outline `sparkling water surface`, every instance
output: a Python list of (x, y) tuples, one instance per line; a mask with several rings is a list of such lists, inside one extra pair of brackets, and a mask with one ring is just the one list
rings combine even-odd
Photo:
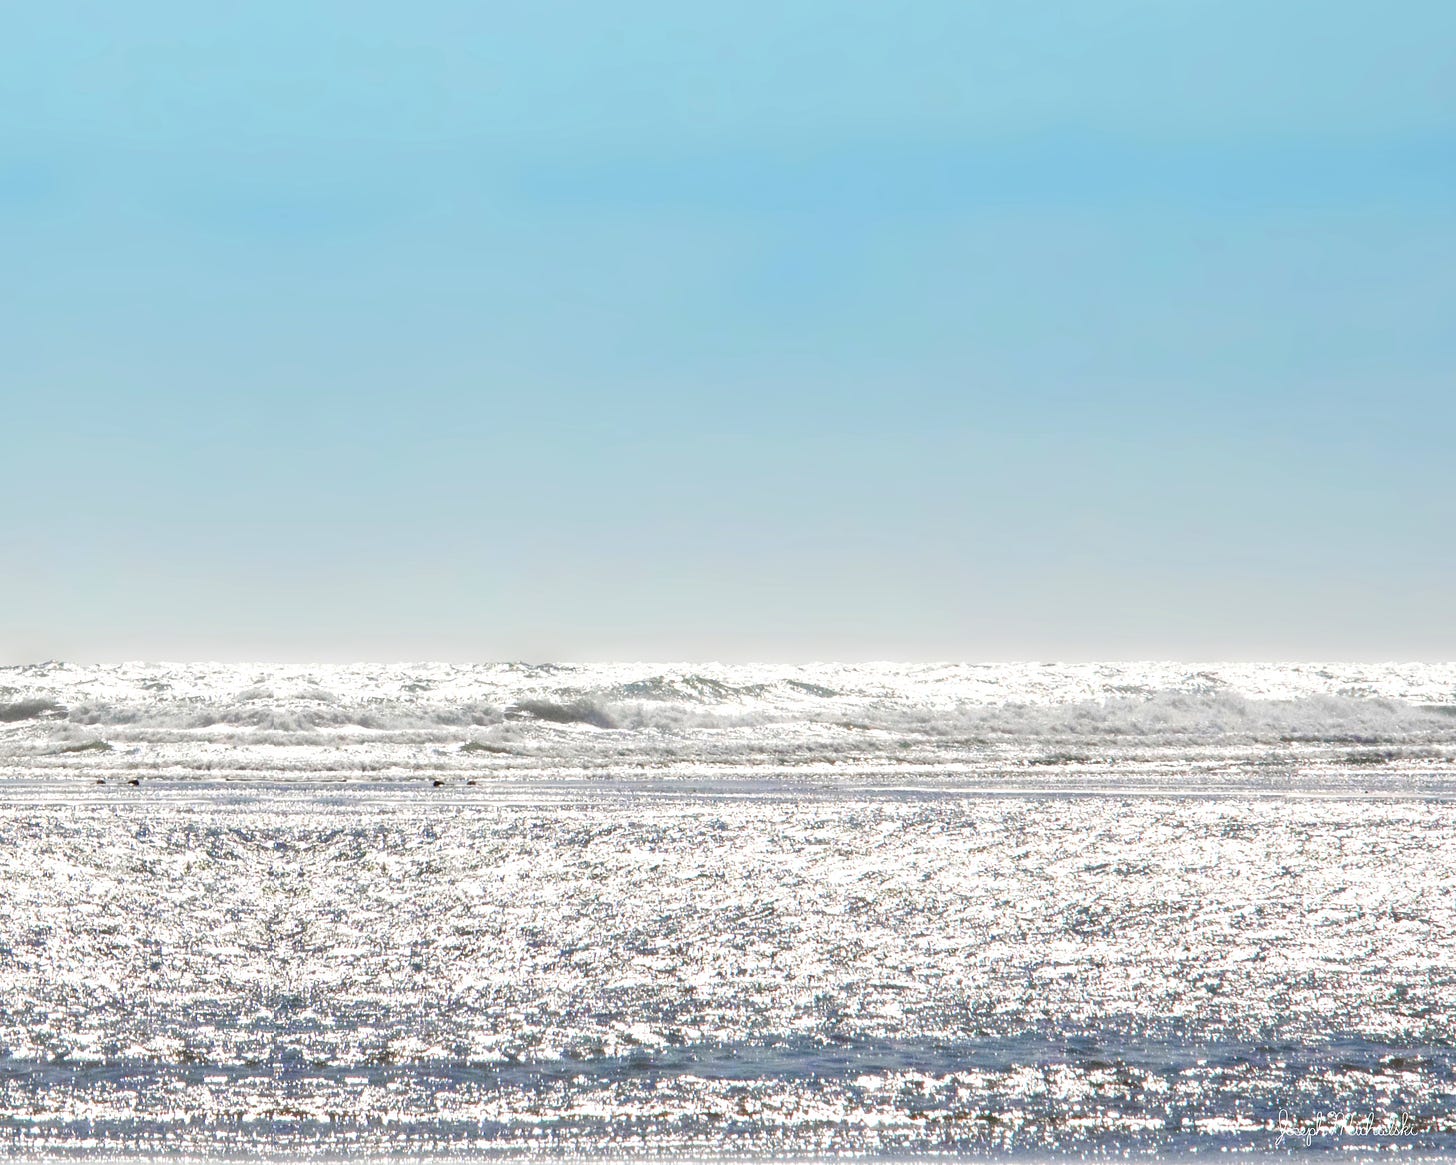
[(49, 668), (1, 672), (0, 1151), (17, 1158), (756, 1157), (1189, 1157), (1215, 1152), (1371, 1159), (1456, 1156), (1456, 851), (1450, 669), (1312, 677), (1287, 668), (1092, 673), (963, 669), (932, 697), (912, 670), (769, 672), (479, 671), (445, 681), (439, 664), (377, 673), (370, 688), (353, 669)]

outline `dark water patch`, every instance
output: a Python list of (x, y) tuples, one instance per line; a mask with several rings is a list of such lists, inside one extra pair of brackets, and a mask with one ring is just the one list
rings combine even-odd
[[(286, 1015), (289, 1030), (278, 1028), (279, 1042), (268, 1055), (247, 1064), (218, 1064), (192, 1059), (175, 1062), (120, 1057), (104, 1062), (37, 1061), (17, 1059), (0, 1049), (0, 1084), (44, 1088), (153, 1077), (196, 1082), (214, 1075), (233, 1085), (290, 1074), (323, 1081), (358, 1075), (380, 1084), (409, 1079), (490, 1081), (497, 1086), (533, 1090), (563, 1081), (667, 1080), (687, 1074), (702, 1080), (857, 1081), (862, 1077), (908, 1073), (946, 1076), (967, 1072), (1007, 1074), (1029, 1066), (1045, 1071), (1129, 1071), (1139, 1075), (1228, 1077), (1272, 1068), (1302, 1095), (1318, 1092), (1330, 1076), (1352, 1074), (1383, 1082), (1381, 1091), (1391, 1092), (1390, 1077), (1402, 1074), (1417, 1078), (1411, 1083), (1444, 1091), (1456, 1082), (1456, 1049), (1440, 1044), (1395, 1044), (1359, 1038), (1327, 1038), (1315, 1043), (1200, 1037), (1175, 1026), (1140, 1037), (1130, 1026), (1061, 1033), (1048, 1027), (1023, 1032), (940, 1040), (785, 1035), (731, 1043), (691, 1042), (606, 1054), (568, 1050), (554, 1058), (434, 1058), (404, 1063), (384, 1056), (324, 1064), (295, 1054), (287, 1037), (297, 1035), (297, 1018), (286, 1013), (304, 1013), (314, 1001), (302, 995), (278, 998), (276, 1019)], [(224, 1011), (209, 1017), (226, 1021)]]
[(708, 703), (726, 703), (761, 697), (769, 690), (770, 685), (765, 683), (735, 685), (705, 675), (692, 674), (677, 678), (661, 675), (620, 685), (610, 691), (615, 698)]
[(784, 681), (785, 686), (805, 694), (821, 698), (837, 698), (841, 693), (831, 688), (825, 686), (797, 680), (789, 679)]
[(136, 1152), (157, 1139), (174, 1146), (189, 1139), (231, 1150), (283, 1150), (296, 1143), (334, 1152), (431, 1145), (453, 1149), (503, 1147), (549, 1130), (558, 1148), (593, 1157), (635, 1146), (669, 1151), (689, 1146), (748, 1156), (851, 1151), (870, 1158), (950, 1152), (965, 1156), (1172, 1156), (1221, 1150), (1251, 1153), (1399, 1150), (1447, 1157), (1456, 1150), (1456, 1128), (1440, 1106), (1454, 1075), (1449, 1051), (1345, 1040), (1317, 1045), (1131, 1038), (1127, 1030), (1092, 1029), (951, 1041), (855, 1039), (839, 1042), (793, 1037), (734, 1044), (699, 1044), (532, 1062), (445, 1060), (409, 1065), (373, 1061), (314, 1065), (282, 1050), (265, 1063), (229, 1064), (123, 1062), (80, 1065), (0, 1060), (0, 1147), (48, 1142), (83, 1157), (101, 1139), (113, 1150)]
[(53, 701), (45, 699), (31, 699), (8, 703), (0, 703), (0, 722), (11, 723), (34, 719), (47, 718), (64, 715), (65, 711), (64, 707)]
[(560, 702), (541, 700), (529, 700), (516, 703), (507, 710), (507, 717), (529, 718), (547, 722), (567, 724), (585, 724), (604, 729), (617, 728), (616, 722), (601, 706), (586, 700)]
[(1350, 750), (1341, 757), (1341, 763), (1356, 766), (1376, 766), (1407, 761), (1427, 761), (1444, 759), (1446, 754), (1437, 749), (1425, 748), (1363, 748)]

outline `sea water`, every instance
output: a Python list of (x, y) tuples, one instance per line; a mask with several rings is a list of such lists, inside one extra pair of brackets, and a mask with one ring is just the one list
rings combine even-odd
[(1370, 1159), (1456, 1156), (1456, 665), (342, 666), (46, 664), (0, 671), (0, 1150), (15, 1158), (755, 1157), (1196, 1157), (1212, 1152)]

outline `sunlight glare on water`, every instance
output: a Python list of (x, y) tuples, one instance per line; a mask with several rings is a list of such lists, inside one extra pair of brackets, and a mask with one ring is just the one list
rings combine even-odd
[(8, 669), (0, 680), (4, 910), (0, 928), (0, 1145), (22, 1157), (600, 1155), (1179, 1156), (1210, 1151), (1448, 1156), (1455, 1150), (1456, 908), (1449, 768), (1456, 749), (1452, 675), (1240, 670), (1014, 672), (681, 671), (396, 669), (365, 682), (358, 669), (172, 669)]

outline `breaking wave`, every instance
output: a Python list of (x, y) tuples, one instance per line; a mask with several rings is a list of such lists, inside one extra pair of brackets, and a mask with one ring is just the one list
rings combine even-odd
[(896, 699), (848, 700), (824, 696), (790, 705), (780, 701), (742, 699), (734, 705), (705, 704), (694, 698), (623, 699), (621, 689), (560, 693), (554, 698), (526, 698), (500, 704), (483, 701), (346, 702), (257, 697), (214, 702), (194, 700), (86, 701), (67, 706), (39, 700), (0, 706), (0, 720), (16, 723), (44, 719), (97, 728), (163, 728), (201, 732), (218, 727), (270, 733), (395, 732), (422, 729), (489, 727), (522, 722), (550, 726), (583, 726), (603, 731), (683, 733), (721, 729), (800, 726), (854, 732), (883, 732), (942, 738), (1141, 737), (1318, 740), (1366, 743), (1415, 734), (1456, 734), (1456, 719), (1449, 708), (1388, 699), (1329, 696), (1260, 700), (1228, 693), (1158, 692), (1052, 704), (921, 703)]
[(1366, 774), (1418, 764), (1456, 776), (1456, 668), (1432, 665), (999, 665), (726, 666), (559, 665), (280, 667), (205, 665), (138, 665), (90, 669), (54, 664), (0, 671), (0, 771), (117, 766), (142, 770), (284, 772), (414, 772), (458, 766), (526, 773), (584, 769), (644, 773), (821, 766), (904, 771), (906, 766), (1032, 766), (1053, 776), (1067, 766), (1141, 762), (1161, 751), (1168, 765), (1213, 764), (1285, 766), (1295, 754)]
[(256, 697), (246, 701), (200, 705), (190, 702), (112, 703), (88, 702), (62, 711), (69, 722), (93, 726), (141, 726), (189, 730), (221, 727), (254, 729), (268, 732), (303, 733), (332, 728), (351, 728), (382, 731), (429, 727), (468, 727), (500, 723), (503, 709), (491, 704), (342, 704), (300, 705), (289, 700), (263, 704)]
[(1048, 706), (1019, 704), (962, 707), (949, 712), (918, 708), (890, 708), (864, 720), (844, 722), (849, 726), (868, 729), (896, 729), (934, 735), (977, 735), (1019, 737), (1073, 737), (1272, 738), (1284, 741), (1325, 740), (1362, 742), (1420, 733), (1449, 731), (1456, 725), (1434, 709), (1393, 700), (1322, 696), (1283, 700), (1256, 700), (1224, 693), (1157, 692), (1143, 697), (1121, 697)]

